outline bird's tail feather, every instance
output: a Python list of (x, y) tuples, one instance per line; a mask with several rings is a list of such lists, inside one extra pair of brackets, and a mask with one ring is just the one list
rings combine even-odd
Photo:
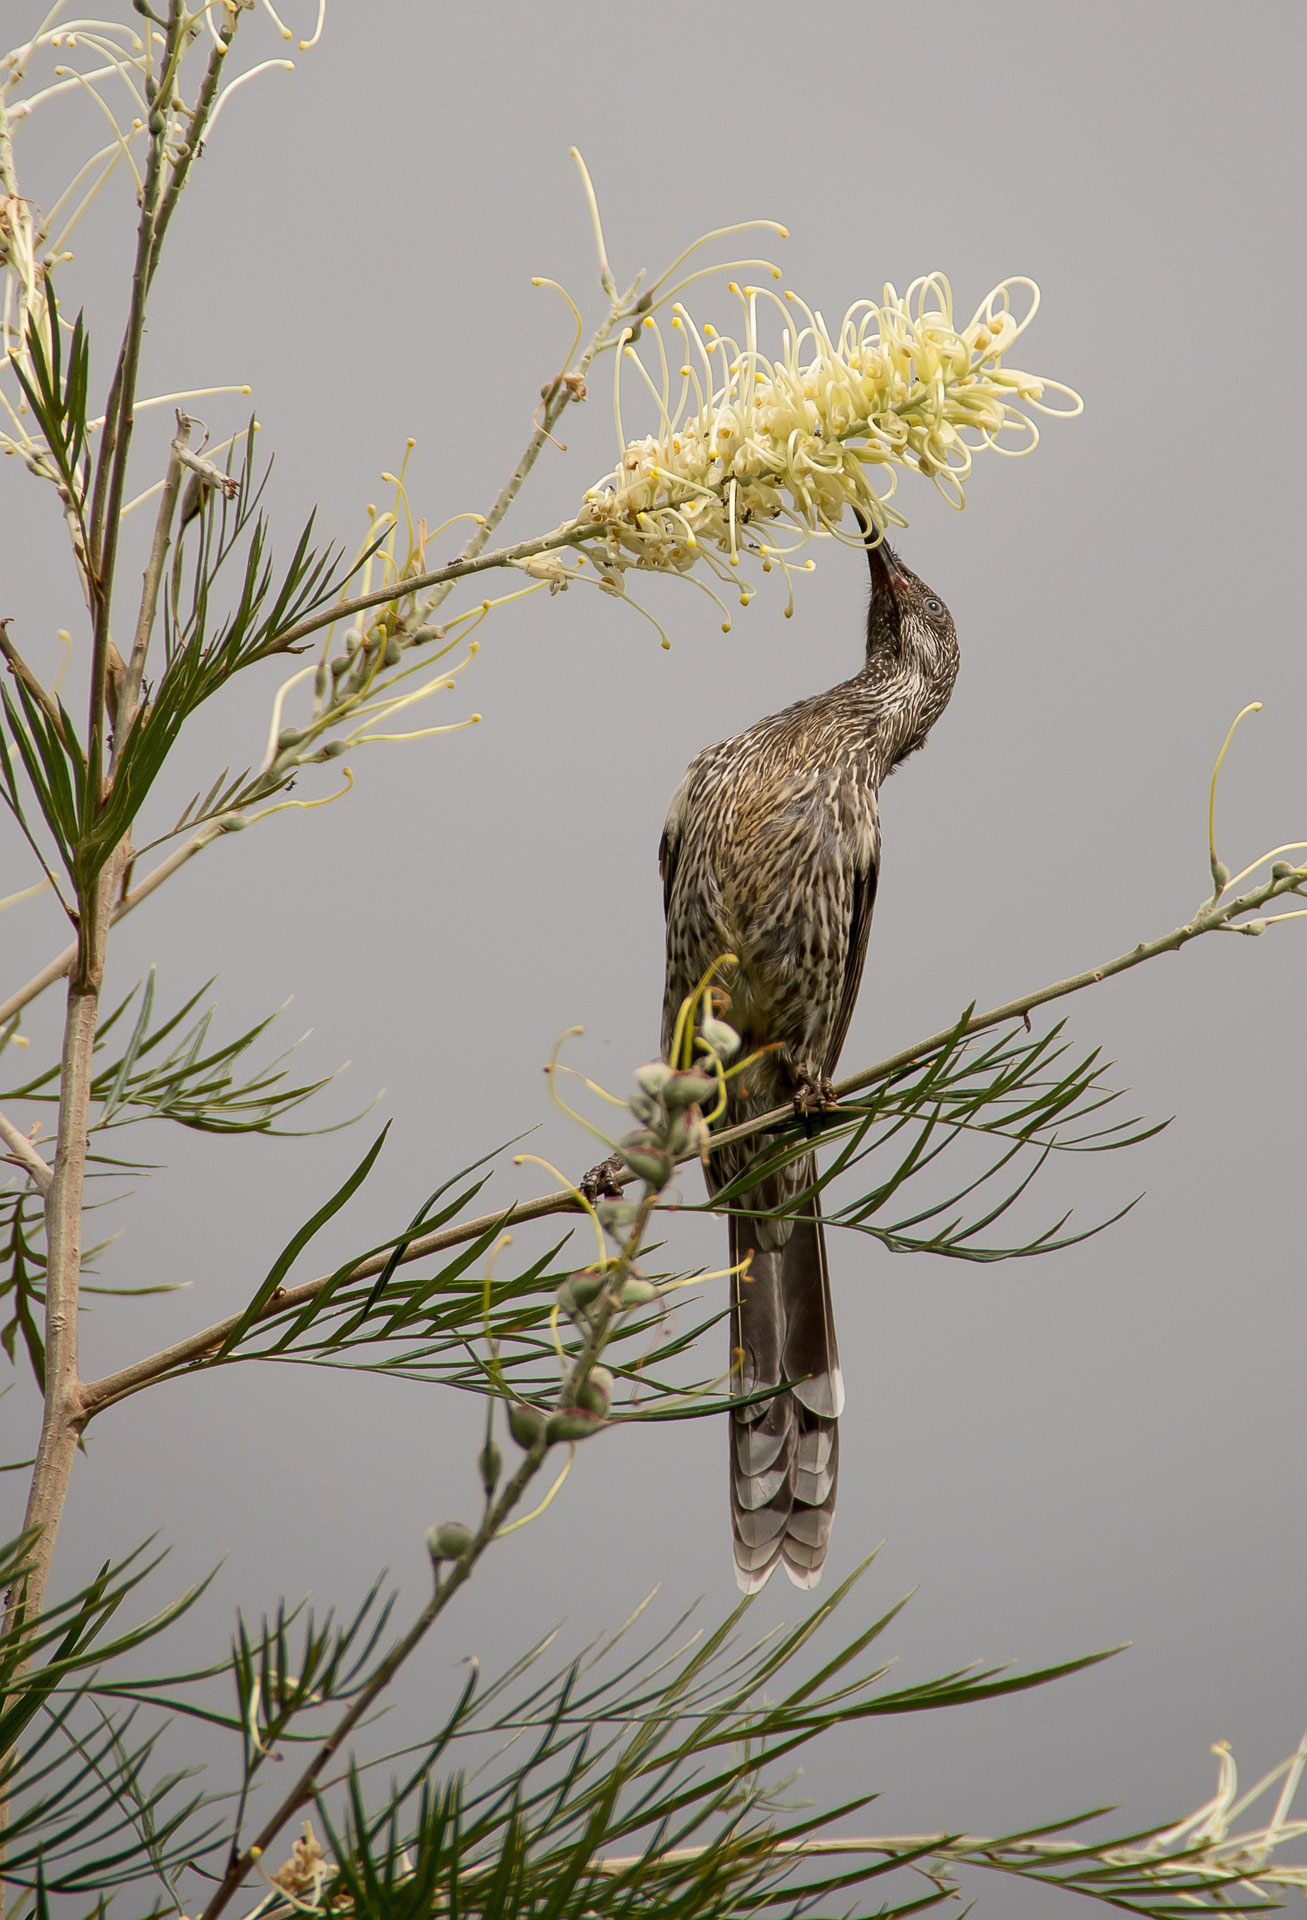
[[(738, 1584), (747, 1592), (759, 1589), (781, 1563), (794, 1584), (807, 1589), (817, 1584), (826, 1555), (835, 1501), (838, 1467), (838, 1419), (844, 1399), (829, 1286), (823, 1228), (815, 1197), (780, 1246), (760, 1246), (759, 1223), (734, 1212), (729, 1217), (731, 1264), (735, 1268), (750, 1255), (747, 1273), (733, 1276), (731, 1323), (733, 1383), (743, 1395), (791, 1383), (790, 1387), (731, 1413), (730, 1472), (733, 1541)], [(815, 1166), (802, 1183), (815, 1179)]]

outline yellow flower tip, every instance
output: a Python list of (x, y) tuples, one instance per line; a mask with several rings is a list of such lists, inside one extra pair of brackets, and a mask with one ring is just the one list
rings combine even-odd
[(470, 655), (474, 655), (479, 651), (480, 643), (477, 639), (470, 642)]
[(256, 1844), (250, 1847), (249, 1851), (251, 1860), (256, 1860), (262, 1857), (263, 1849)]
[(283, 39), (289, 41), (293, 36), (291, 30), (283, 26), (282, 31), (282, 35)]
[(728, 291), (734, 294), (739, 294), (740, 289), (737, 283), (733, 281), (728, 283)]
[(482, 715), (478, 712), (474, 712), (470, 717), (469, 724), (479, 724), (482, 720)]
[[(771, 270), (773, 278), (777, 280), (783, 278), (780, 268), (772, 268)], [(789, 237), (787, 235), (783, 237)]]
[(413, 436), (409, 436), (406, 440), (406, 448), (411, 451), (416, 446), (416, 440)]
[(816, 562), (810, 558), (804, 564), (804, 570), (809, 571), (816, 571)]
[(668, 638), (664, 637), (661, 642), (661, 646), (663, 650), (671, 650), (671, 643)]
[(532, 277), (530, 284), (534, 287), (538, 287), (545, 283), (543, 281), (540, 277)]
[(654, 329), (655, 323), (654, 319), (651, 315), (644, 318), (643, 324), (646, 329)]
[(739, 563), (739, 557), (737, 553), (732, 553), (729, 557), (729, 562), (731, 566), (738, 567)]
[(673, 316), (671, 324), (673, 329), (678, 330), (682, 330), (682, 323), (679, 316)]
[(716, 334), (716, 330), (712, 323), (705, 323), (703, 330), (705, 337), (712, 337)]
[(248, 395), (252, 392), (252, 388), (248, 385), (243, 385), (240, 390), (243, 395)]
[(491, 609), (492, 602), (488, 599), (481, 602), (481, 610), (487, 614)]
[(731, 622), (728, 620), (724, 622), (723, 621), (721, 629), (723, 633), (729, 633), (731, 630)]
[(784, 611), (784, 616), (787, 620), (793, 617), (794, 609), (792, 605), (787, 605)]
[(787, 239), (790, 237), (788, 228), (780, 224), (776, 230), (779, 236), (783, 239)]
[(1259, 712), (1262, 710), (1262, 703), (1258, 701), (1250, 703), (1250, 711)]

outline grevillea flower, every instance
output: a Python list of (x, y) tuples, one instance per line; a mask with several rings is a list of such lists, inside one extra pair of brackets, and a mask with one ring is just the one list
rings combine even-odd
[[(686, 572), (702, 559), (723, 578), (743, 550), (780, 565), (813, 531), (834, 532), (850, 510), (875, 530), (907, 523), (892, 503), (899, 469), (921, 472), (957, 507), (963, 506), (974, 453), (984, 447), (1015, 456), (1032, 450), (1040, 438), (1033, 413), (1074, 416), (1083, 404), (1071, 388), (1006, 366), (1006, 357), (1038, 310), (1039, 290), (1028, 278), (1008, 279), (992, 291), (964, 328), (954, 323), (952, 290), (942, 274), (916, 279), (902, 297), (887, 284), (881, 304), (862, 300), (849, 309), (835, 334), (796, 294), (730, 284), (743, 309), (740, 341), (696, 325), (680, 302), (672, 307), (673, 360), (657, 319), (645, 318), (640, 345), (655, 349), (659, 376), (652, 375), (629, 335), (617, 360), (616, 407), (621, 455), (615, 470), (587, 493), (580, 521), (594, 527), (596, 556), (617, 574), (629, 566)], [(620, 422), (622, 368), (636, 371), (659, 411), (659, 431), (627, 441)], [(783, 321), (777, 357), (768, 359), (759, 346), (759, 302), (778, 307)], [(774, 544), (777, 523), (798, 532), (798, 543)]]

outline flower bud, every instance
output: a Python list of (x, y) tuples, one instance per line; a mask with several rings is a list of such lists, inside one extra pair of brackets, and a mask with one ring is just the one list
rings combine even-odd
[(302, 729), (291, 726), (282, 729), (277, 738), (277, 748), (278, 752), (289, 750), (302, 743), (305, 736)]
[(672, 1074), (663, 1089), (662, 1099), (669, 1112), (693, 1105), (703, 1106), (716, 1097), (718, 1085), (716, 1076), (692, 1068)]
[(658, 1298), (658, 1288), (652, 1283), (639, 1278), (631, 1277), (624, 1282), (618, 1294), (618, 1304), (622, 1309), (627, 1310), (649, 1304)]
[(636, 1069), (634, 1078), (644, 1093), (656, 1099), (661, 1095), (666, 1084), (673, 1076), (673, 1069), (662, 1058), (651, 1061)]
[(739, 1033), (725, 1022), (712, 1017), (702, 1021), (699, 1032), (710, 1049), (725, 1060), (732, 1058), (739, 1050), (741, 1043)]
[(600, 1429), (602, 1422), (595, 1414), (576, 1409), (562, 1409), (550, 1415), (546, 1424), (546, 1436), (550, 1443), (573, 1442), (587, 1438)]
[(484, 1491), (487, 1497), (490, 1498), (501, 1477), (503, 1463), (501, 1450), (492, 1439), (488, 1439), (478, 1457), (478, 1465)]
[(524, 1402), (514, 1402), (509, 1406), (508, 1421), (510, 1433), (516, 1444), (527, 1452), (536, 1445), (545, 1432), (545, 1417), (534, 1407)]
[(386, 667), (397, 665), (402, 656), (402, 648), (398, 640), (391, 638), (386, 644), (383, 658)]
[(632, 1225), (639, 1210), (633, 1203), (623, 1200), (601, 1199), (595, 1203), (595, 1213), (602, 1226), (615, 1232), (624, 1231)]
[(647, 1130), (638, 1130), (625, 1136), (618, 1146), (619, 1155), (628, 1167), (649, 1186), (657, 1191), (666, 1185), (674, 1170), (671, 1156), (664, 1150), (655, 1134)]
[(611, 1370), (597, 1364), (591, 1370), (585, 1382), (576, 1391), (577, 1408), (601, 1418), (608, 1415), (614, 1382)]
[(431, 1528), (427, 1535), (427, 1547), (433, 1562), (460, 1559), (472, 1544), (473, 1536), (471, 1529), (461, 1522), (447, 1521)]
[(558, 1291), (561, 1305), (570, 1314), (586, 1308), (596, 1300), (606, 1284), (606, 1275), (591, 1269), (576, 1272), (563, 1281)]

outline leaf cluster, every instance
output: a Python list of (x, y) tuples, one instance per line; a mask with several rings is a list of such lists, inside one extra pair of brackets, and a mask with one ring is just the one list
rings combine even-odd
[[(1128, 1207), (1082, 1231), (1062, 1233), (1070, 1213), (1023, 1239), (998, 1245), (981, 1237), (1015, 1208), (1053, 1154), (1112, 1151), (1141, 1144), (1168, 1124), (1102, 1117), (1122, 1096), (1103, 1082), (1101, 1051), (1075, 1052), (1059, 1023), (1040, 1035), (1018, 1022), (989, 1037), (965, 1033), (974, 1008), (968, 1008), (945, 1042), (826, 1113), (780, 1127), (734, 1179), (722, 1186), (707, 1209), (748, 1212), (751, 1218), (800, 1215), (815, 1193), (822, 1193), (826, 1222), (874, 1236), (892, 1251), (921, 1251), (983, 1263), (1057, 1251), (1091, 1237), (1121, 1218)], [(814, 1139), (844, 1142), (816, 1178), (795, 1200), (769, 1214), (738, 1203), (765, 1176), (810, 1154)], [(980, 1169), (889, 1221), (878, 1217), (949, 1154), (960, 1151), (980, 1156)], [(826, 1190), (857, 1168), (859, 1191), (847, 1200)]]

